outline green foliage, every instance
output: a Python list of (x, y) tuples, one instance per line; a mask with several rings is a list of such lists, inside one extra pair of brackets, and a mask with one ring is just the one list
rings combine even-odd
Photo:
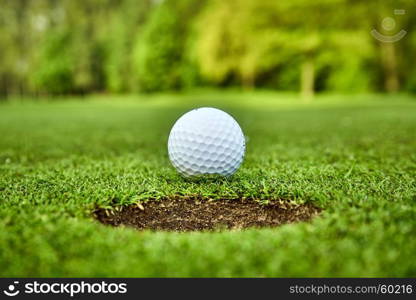
[(58, 7), (53, 6), (51, 11), (43, 11), (39, 12), (44, 24), (40, 29), (43, 34), (43, 38), (40, 42), (39, 54), (32, 67), (31, 78), (36, 91), (51, 93), (68, 93), (85, 92), (104, 89), (104, 76), (103, 72), (104, 50), (101, 38), (105, 16), (102, 14), (106, 7), (104, 2), (98, 0), (95, 6), (93, 0), (87, 4), (76, 1), (63, 1)]
[(66, 32), (51, 32), (43, 43), (40, 52), (40, 57), (31, 77), (36, 88), (42, 91), (50, 93), (68, 93), (74, 91), (74, 83), (73, 79), (74, 69), (74, 58), (72, 55), (70, 47), (71, 39), (70, 33)]
[(155, 8), (146, 25), (141, 36), (138, 37), (135, 49), (136, 66), (139, 88), (143, 91), (159, 91), (177, 89), (181, 88), (185, 83), (190, 81), (189, 76), (193, 74), (191, 66), (186, 65), (186, 47), (193, 21), (204, 1), (182, 0), (178, 1), (165, 1)]
[[(221, 86), (241, 86), (249, 89), (258, 87), (282, 90), (358, 92), (377, 91), (415, 91), (414, 69), (408, 62), (412, 61), (416, 46), (416, 22), (411, 16), (416, 14), (413, 0), (360, 1), (352, 0), (295, 0), (289, 1), (257, 0), (166, 0), (162, 1), (146, 0), (141, 1), (127, 0), (68, 0), (56, 1), (42, 0), (14, 1), (0, 0), (0, 46), (2, 51), (0, 59), (0, 95), (51, 93), (79, 93), (98, 92), (126, 93), (140, 91), (150, 92), (182, 89), (208, 85)], [(408, 33), (404, 38), (390, 46), (373, 38), (369, 32), (373, 29), (389, 37), (403, 29)], [(385, 17), (391, 17), (396, 21), (394, 30), (383, 28), (382, 22)], [(406, 10), (404, 15), (393, 14), (397, 8)]]
[(154, 13), (150, 18), (149, 22), (146, 26), (143, 33), (143, 37), (139, 37), (135, 50), (137, 75), (140, 89), (144, 91), (152, 91), (172, 89), (179, 87), (180, 77), (179, 71), (181, 60), (181, 54), (183, 50), (182, 45), (175, 40), (180, 39), (181, 34), (175, 26), (178, 22), (179, 15), (171, 12), (169, 8), (162, 4)]
[[(297, 0), (289, 3), (270, 1), (235, 0), (233, 1), (213, 1), (212, 5), (200, 19), (198, 50), (198, 59), (203, 75), (220, 84), (230, 77), (238, 77), (242, 84), (249, 87), (276, 84), (275, 88), (282, 89), (289, 88), (296, 89), (300, 82), (302, 64), (307, 60), (312, 63), (318, 76), (329, 69), (329, 74), (325, 74), (327, 83), (326, 89), (345, 91), (366, 91), (370, 87), (366, 62), (372, 57), (372, 42), (368, 32), (361, 30), (360, 25), (354, 25), (354, 29), (348, 29), (350, 20), (342, 17), (335, 18), (334, 9), (347, 9), (348, 1), (330, 1), (322, 0), (312, 2)], [(356, 4), (350, 11), (356, 16), (362, 15), (361, 6)]]
[[(0, 277), (14, 277), (98, 276), (102, 277), (231, 276), (267, 277), (271, 276), (416, 277), (416, 221), (416, 138), (416, 103), (413, 98), (402, 96), (317, 96), (317, 100), (306, 107), (293, 96), (270, 93), (213, 93), (207, 94), (190, 94), (186, 96), (150, 95), (120, 99), (106, 97), (34, 102), (2, 104), (0, 113)], [(91, 214), (96, 205), (107, 207), (112, 205), (133, 203), (139, 199), (156, 201), (164, 196), (189, 194), (216, 199), (230, 199), (242, 197), (257, 199), (289, 199), (296, 202), (309, 202), (324, 208), (323, 215), (309, 223), (285, 225), (279, 228), (190, 233), (146, 232), (141, 233), (125, 228), (104, 227), (93, 220)], [(229, 179), (194, 182), (181, 178), (171, 165), (166, 152), (166, 142), (172, 124), (184, 111), (199, 106), (215, 106), (230, 112), (238, 121), (249, 138), (245, 160), (236, 174)]]
[(371, 62), (372, 57), (376, 54), (375, 48), (368, 33), (364, 32), (352, 31), (354, 32), (337, 32), (331, 38), (331, 42), (328, 49), (322, 53), (319, 59), (319, 63), (322, 68), (329, 68), (328, 76), (325, 80), (324, 86), (324, 90), (348, 92), (365, 92), (370, 90), (374, 90), (374, 82), (371, 81), (375, 77), (374, 68), (367, 67)]
[(142, 27), (146, 20), (151, 8), (152, 0), (146, 0), (142, 1), (128, 0), (122, 2), (120, 10), (115, 12), (111, 22), (108, 35), (105, 39), (106, 51), (105, 68), (106, 85), (108, 90), (112, 92), (125, 92), (137, 90), (136, 85), (137, 77), (134, 63), (133, 48), (137, 39), (140, 39)]
[[(416, 51), (416, 31), (409, 32), (406, 40), (406, 44), (401, 51), (399, 55), (402, 56), (402, 64), (407, 65), (413, 61), (413, 56)], [(401, 68), (404, 72), (403, 77), (405, 86), (405, 90), (410, 92), (416, 94), (416, 68), (408, 68), (402, 65)], [(409, 49), (408, 52), (405, 50)], [(406, 25), (409, 26), (411, 25)]]

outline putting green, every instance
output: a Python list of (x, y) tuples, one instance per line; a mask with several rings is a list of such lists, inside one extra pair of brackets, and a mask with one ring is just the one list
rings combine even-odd
[[(2, 103), (0, 109), (0, 276), (160, 276), (416, 276), (416, 169), (416, 99), (405, 96), (321, 96), (309, 104), (298, 101), (295, 96), (265, 92), (242, 94), (234, 92), (208, 92), (204, 94), (75, 98)], [(124, 227), (114, 228), (101, 225), (91, 217), (96, 206), (107, 208), (150, 199), (154, 201), (171, 196), (180, 197), (191, 196), (209, 199), (254, 199), (261, 202), (283, 199), (297, 203), (310, 203), (323, 209), (322, 215), (307, 223), (289, 224), (274, 228), (186, 233), (140, 231)], [(170, 127), (183, 112), (198, 106), (214, 106), (225, 110), (237, 119), (248, 138), (246, 158), (238, 172), (230, 179), (193, 181), (185, 180), (171, 167), (167, 156), (166, 143)]]

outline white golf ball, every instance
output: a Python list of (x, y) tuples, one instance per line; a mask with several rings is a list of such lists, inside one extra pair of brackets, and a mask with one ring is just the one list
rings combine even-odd
[(192, 110), (188, 112), (178, 119), (171, 130), (168, 142), (168, 151), (170, 160), (175, 168), (182, 174), (187, 177), (213, 174), (218, 174), (224, 176), (229, 176), (236, 172), (243, 160), (245, 152), (245, 139), (242, 131), (238, 123), (228, 114), (223, 111), (213, 108), (205, 107)]

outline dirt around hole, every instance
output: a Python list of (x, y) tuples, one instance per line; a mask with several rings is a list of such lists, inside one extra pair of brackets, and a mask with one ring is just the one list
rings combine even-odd
[(107, 225), (116, 226), (126, 226), (133, 227), (140, 230), (148, 229), (153, 230), (176, 231), (196, 231), (222, 229), (241, 229), (251, 227), (275, 227), (283, 224), (309, 220), (321, 212), (322, 210), (310, 204), (295, 204), (285, 201), (272, 201), (268, 204), (260, 204), (252, 200), (201, 200), (190, 198), (179, 198), (150, 201), (144, 203), (110, 209), (99, 208), (94, 211), (95, 218), (100, 222)]

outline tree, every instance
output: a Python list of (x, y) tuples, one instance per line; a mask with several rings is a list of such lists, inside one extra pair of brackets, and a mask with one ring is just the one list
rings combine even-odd
[(149, 0), (135, 1), (137, 0), (126, 0), (121, 3), (119, 9), (114, 14), (111, 20), (108, 32), (108, 36), (105, 37), (105, 48), (106, 56), (104, 69), (105, 73), (107, 89), (112, 92), (127, 92), (137, 90), (135, 86), (137, 77), (135, 75), (136, 71), (134, 67), (134, 53), (135, 41), (141, 37), (142, 29), (153, 6), (153, 1)]
[(302, 94), (307, 98), (311, 97), (316, 89), (315, 84), (317, 75), (323, 68), (317, 64), (323, 61), (320, 57), (334, 46), (332, 38), (336, 33), (343, 32), (345, 21), (332, 12), (347, 4), (345, 0), (334, 1), (322, 0), (312, 2), (303, 0), (298, 0), (287, 2), (268, 0), (263, 1), (239, 0), (224, 1), (214, 0), (211, 5), (199, 20), (199, 32), (196, 47), (197, 58), (202, 74), (218, 85), (230, 78), (237, 78), (243, 87), (250, 88), (262, 84), (259, 79), (264, 78), (263, 74), (279, 78), (286, 75), (280, 71), (286, 70), (289, 62), (291, 67), (299, 68), (299, 81)]
[(183, 87), (185, 79), (183, 73), (187, 66), (186, 48), (191, 31), (193, 19), (195, 19), (203, 5), (204, 1), (182, 0), (175, 1), (167, 0), (161, 3), (155, 8), (143, 30), (142, 35), (138, 37), (135, 49), (135, 63), (137, 75), (137, 79), (140, 90), (148, 92), (176, 89)]

